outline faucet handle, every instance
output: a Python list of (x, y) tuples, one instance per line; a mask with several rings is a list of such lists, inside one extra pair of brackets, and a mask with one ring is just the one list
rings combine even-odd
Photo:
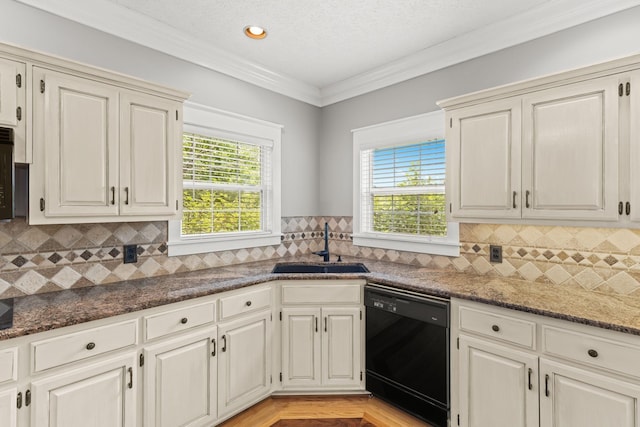
[(338, 262), (342, 262), (341, 255), (338, 255), (337, 263)]

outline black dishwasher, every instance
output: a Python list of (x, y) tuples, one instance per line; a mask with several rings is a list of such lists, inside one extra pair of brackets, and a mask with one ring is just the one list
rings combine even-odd
[(438, 427), (446, 427), (449, 409), (449, 300), (429, 297), (369, 283), (365, 288), (366, 324), (366, 384), (369, 392)]

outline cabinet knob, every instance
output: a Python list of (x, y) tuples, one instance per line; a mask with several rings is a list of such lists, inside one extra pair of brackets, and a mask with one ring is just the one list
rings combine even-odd
[(180, 320), (180, 321), (182, 324), (186, 324), (188, 322), (188, 318), (185, 317)]
[(492, 329), (494, 332), (498, 332), (500, 329), (500, 327), (499, 326), (494, 324), (493, 326), (492, 324)]
[(252, 302), (251, 301), (247, 301), (246, 304), (246, 306), (251, 306), (252, 304)]
[(588, 355), (593, 358), (597, 358), (598, 357), (598, 353), (597, 351), (593, 349), (589, 349), (588, 351)]
[(86, 348), (87, 350), (91, 350), (95, 348), (95, 346), (96, 346), (94, 342), (89, 342), (86, 346)]

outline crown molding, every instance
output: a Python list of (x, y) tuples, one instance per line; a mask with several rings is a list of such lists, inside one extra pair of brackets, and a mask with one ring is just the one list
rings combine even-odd
[(67, 0), (15, 0), (22, 3), (77, 22), (82, 24), (258, 86), (319, 107), (326, 106), (484, 55), (640, 5), (640, 0), (586, 0), (578, 6), (571, 0), (554, 0), (521, 14), (454, 38), (368, 72), (319, 88), (283, 74), (275, 72), (241, 57), (212, 46), (160, 22), (106, 0), (84, 0), (81, 7)]

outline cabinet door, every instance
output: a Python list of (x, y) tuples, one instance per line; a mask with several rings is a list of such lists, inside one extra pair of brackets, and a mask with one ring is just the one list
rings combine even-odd
[(521, 134), (520, 129), (521, 111), (519, 98), (511, 98), (452, 111), (449, 117), (446, 135), (447, 143), (447, 168), (451, 173), (448, 177), (450, 184), (447, 189), (451, 206), (451, 216), (456, 217), (497, 218), (520, 218), (520, 178)]
[(320, 361), (321, 355), (320, 348), (321, 344), (320, 333), (321, 314), (319, 308), (282, 308), (282, 319), (282, 359), (283, 387), (288, 388), (316, 386), (321, 385), (321, 365)]
[(134, 427), (136, 420), (136, 355), (135, 353), (80, 368), (67, 370), (57, 375), (32, 382), (31, 426), (36, 427)]
[(322, 384), (328, 386), (353, 387), (358, 388), (361, 383), (361, 332), (360, 309), (355, 307), (322, 308), (323, 323), (322, 350)]
[(216, 417), (217, 391), (216, 328), (212, 327), (197, 333), (190, 334), (149, 347), (144, 350), (145, 357), (144, 374), (144, 425), (148, 427), (193, 426), (212, 425)]
[(618, 220), (618, 91), (619, 77), (613, 76), (536, 92), (523, 97), (523, 169), (522, 186), (525, 204), (522, 215), (527, 218), (547, 218), (581, 220)]
[[(31, 161), (29, 152), (27, 158), (26, 135), (26, 101), (26, 91), (25, 64), (2, 58), (0, 58), (0, 126), (5, 127), (10, 127), (14, 129), (14, 151), (15, 161), (23, 163)], [(17, 112), (20, 107), (20, 113)], [(18, 81), (17, 76), (20, 76)]]
[(594, 373), (581, 369), (540, 358), (540, 407), (541, 427), (564, 427), (569, 426), (592, 427), (636, 427), (640, 425), (640, 386), (614, 379), (610, 377)]
[[(630, 194), (629, 216), (632, 221), (640, 221), (640, 93), (637, 92), (640, 87), (640, 71), (635, 71), (630, 74), (629, 89), (628, 95), (627, 95), (626, 86), (624, 95), (630, 98), (630, 120), (629, 165), (630, 176), (629, 178), (630, 186), (629, 190)], [(634, 90), (630, 90), (633, 85)]]
[(17, 391), (14, 387), (9, 389), (4, 391), (0, 391), (0, 425), (8, 427), (17, 427)]
[[(531, 427), (538, 426), (538, 391), (537, 356), (528, 353), (511, 349), (503, 346), (461, 335), (459, 354), (459, 397), (460, 425), (464, 427)], [(564, 424), (567, 426), (580, 424)]]
[[(117, 186), (118, 158), (118, 92), (116, 88), (89, 80), (47, 70), (34, 68), (34, 83), (38, 88), (40, 79), (47, 85), (44, 94), (37, 92), (34, 96), (37, 107), (33, 125), (39, 127), (44, 146), (40, 147), (43, 151), (44, 172), (41, 176), (44, 182), (45, 216), (109, 216), (118, 214)], [(33, 166), (43, 168), (42, 163)]]
[(255, 402), (269, 393), (271, 381), (271, 329), (270, 312), (265, 312), (250, 316), (232, 322), (222, 323), (218, 326), (219, 363), (218, 368), (218, 410), (221, 417)]
[(134, 92), (122, 92), (121, 97), (121, 112), (120, 155), (121, 174), (120, 185), (121, 215), (165, 215), (176, 214), (176, 187), (180, 181), (180, 176), (176, 174), (176, 162), (181, 163), (181, 151), (176, 150), (181, 147), (181, 136), (176, 132), (179, 130), (177, 112), (181, 104), (158, 97)]

